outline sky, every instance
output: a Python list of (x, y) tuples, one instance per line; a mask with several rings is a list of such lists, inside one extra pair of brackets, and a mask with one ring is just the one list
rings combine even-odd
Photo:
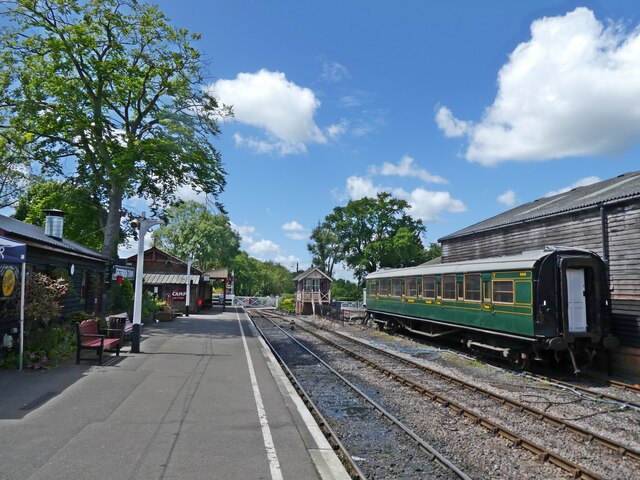
[[(521, 204), (562, 191), (640, 169), (640, 10), (636, 1), (451, 1), (289, 0), (258, 1), (162, 0), (156, 3), (175, 25), (203, 35), (196, 44), (206, 60), (207, 88), (223, 103), (234, 107), (234, 118), (223, 121), (221, 135), (213, 142), (222, 155), (228, 183), (220, 198), (242, 238), (242, 248), (257, 259), (278, 261), (288, 268), (308, 268), (311, 260), (306, 247), (311, 229), (336, 207), (385, 190), (410, 203), (409, 213), (426, 224), (425, 244)], [(351, 278), (350, 273), (339, 267), (336, 277)], [(194, 198), (194, 193), (183, 189), (182, 198)]]

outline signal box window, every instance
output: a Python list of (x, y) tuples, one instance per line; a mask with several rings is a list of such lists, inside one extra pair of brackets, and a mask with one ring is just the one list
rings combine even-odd
[(493, 301), (497, 303), (513, 303), (514, 299), (514, 288), (513, 281), (494, 280), (493, 285)]
[(435, 277), (432, 275), (428, 275), (430, 276), (425, 276), (423, 280), (424, 290), (424, 297), (427, 298), (431, 299), (435, 298)]
[(402, 280), (399, 278), (394, 278), (396, 279), (392, 279), (392, 296), (395, 296), (400, 297), (402, 294)]
[(405, 280), (405, 295), (408, 297), (416, 297), (417, 291), (417, 286), (416, 277), (407, 277)]
[(456, 300), (456, 279), (455, 275), (443, 275), (442, 279), (443, 283), (443, 299)]
[(465, 282), (464, 289), (464, 296), (465, 300), (470, 301), (480, 301), (480, 289), (481, 279), (480, 274), (466, 274), (464, 281)]

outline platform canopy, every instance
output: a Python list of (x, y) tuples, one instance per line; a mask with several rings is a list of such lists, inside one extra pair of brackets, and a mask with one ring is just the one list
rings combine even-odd
[(0, 263), (24, 263), (26, 256), (26, 245), (14, 241), (1, 236), (0, 237)]

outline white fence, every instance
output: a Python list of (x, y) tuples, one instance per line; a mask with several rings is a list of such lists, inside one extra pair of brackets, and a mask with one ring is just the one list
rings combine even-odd
[(235, 296), (233, 305), (235, 305), (249, 308), (272, 307), (277, 307), (279, 301), (279, 297), (275, 297), (271, 296), (267, 297), (247, 296)]

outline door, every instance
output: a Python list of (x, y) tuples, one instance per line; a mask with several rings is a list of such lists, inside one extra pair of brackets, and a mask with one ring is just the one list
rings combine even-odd
[(574, 268), (567, 268), (566, 272), (567, 282), (567, 296), (568, 326), (569, 332), (587, 332), (587, 319), (585, 289), (585, 273), (584, 269)]

